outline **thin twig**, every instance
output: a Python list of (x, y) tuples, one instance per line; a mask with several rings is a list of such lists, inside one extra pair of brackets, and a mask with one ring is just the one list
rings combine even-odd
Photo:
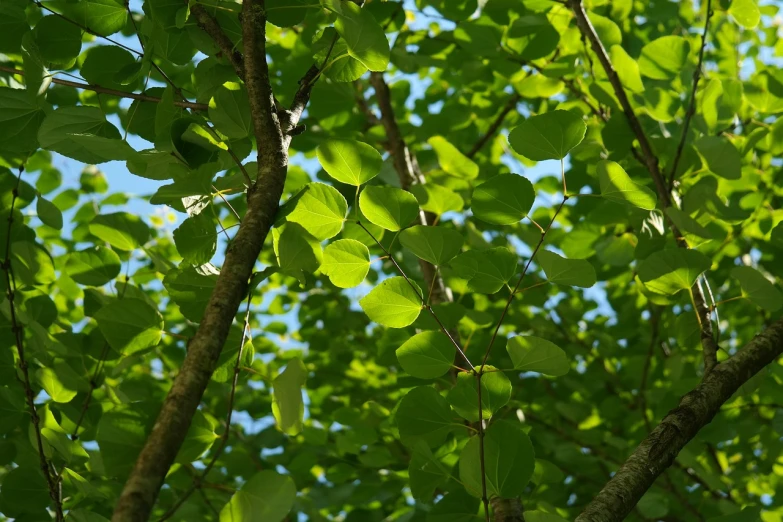
[(6, 274), (7, 292), (7, 297), (9, 304), (11, 324), (14, 335), (19, 361), (19, 367), (22, 373), (21, 382), (23, 386), (26, 401), (33, 425), (41, 470), (46, 480), (50, 497), (54, 505), (56, 520), (59, 522), (63, 521), (63, 511), (57, 481), (52, 475), (49, 464), (44, 451), (43, 438), (40, 425), (40, 421), (34, 401), (35, 395), (33, 391), (24, 347), (23, 332), (22, 326), (18, 321), (16, 313), (15, 296), (17, 291), (10, 254), (11, 250), (11, 239), (13, 235), (14, 211), (15, 203), (19, 193), (19, 188), (24, 169), (20, 166), (16, 184), (13, 190), (8, 220), (5, 250), (5, 256), (2, 266)]
[(683, 123), (681, 136), (673, 161), (668, 183), (669, 191), (673, 188), (677, 169), (687, 138), (690, 123), (692, 118), (696, 112), (696, 95), (699, 82), (702, 76), (702, 69), (711, 16), (712, 17), (711, 0), (707, 0), (706, 5), (706, 16), (704, 29), (702, 35), (698, 61), (696, 68), (693, 74), (693, 81), (689, 104)]
[(440, 328), (447, 336), (462, 357), (468, 365), (471, 370), (475, 372), (475, 368), (463, 351), (459, 344), (445, 327), (442, 323), (433, 309), (426, 301), (422, 293), (413, 283), (408, 277), (400, 266), (391, 254), (375, 237), (363, 224), (360, 220), (356, 220), (357, 225), (361, 227), (384, 252), (421, 301), (423, 308), (427, 309), (438, 324)]
[(486, 144), (496, 133), (501, 126), (504, 120), (509, 113), (514, 110), (521, 99), (521, 97), (518, 93), (514, 93), (509, 99), (506, 104), (489, 127), (487, 131), (474, 145), (466, 155), (469, 158), (473, 158)]
[(510, 294), (487, 347), (481, 363), (482, 369), (486, 362), (495, 340), (509, 309), (514, 297), (519, 291), (520, 285), (526, 274), (532, 262), (543, 243), (549, 230), (550, 230), (558, 215), (569, 198), (566, 194), (563, 200), (557, 208), (547, 228), (543, 230), (539, 240), (525, 266), (513, 290)]
[[(148, 95), (122, 91), (103, 87), (96, 85), (77, 82), (52, 77), (52, 83), (92, 91), (98, 93), (147, 102), (157, 103), (161, 103), (161, 98)], [(179, 107), (202, 111), (208, 110), (208, 104), (186, 101), (173, 101), (174, 105)], [(24, 76), (24, 71), (12, 67), (0, 66), (0, 71), (16, 75)]]
[(250, 304), (252, 295), (249, 291), (246, 302), (246, 312), (243, 327), (242, 336), (233, 371), (233, 375), (228, 402), (228, 410), (225, 422), (225, 429), (221, 437), (220, 443), (209, 462), (200, 474), (193, 477), (193, 481), (191, 485), (179, 499), (158, 521), (162, 522), (171, 518), (184, 503), (192, 494), (196, 489), (200, 490), (204, 480), (210, 472), (226, 447), (229, 439), (231, 422), (233, 411), (233, 406), (239, 375), (241, 371), (241, 362), (244, 348), (248, 335), (249, 320), (251, 309)]

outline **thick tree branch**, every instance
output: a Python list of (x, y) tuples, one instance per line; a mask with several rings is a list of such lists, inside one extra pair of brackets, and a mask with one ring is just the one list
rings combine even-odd
[[(158, 97), (116, 90), (95, 85), (65, 80), (52, 77), (52, 83), (91, 91), (102, 94), (106, 94), (124, 98), (132, 99), (147, 102), (158, 103), (162, 100)], [(182, 101), (174, 101), (173, 105), (185, 108), (204, 111), (208, 110), (208, 105), (196, 102)], [(22, 76), (24, 75), (24, 71), (12, 67), (0, 66), (0, 71)]]
[[(382, 73), (373, 72), (370, 77), (370, 81), (375, 91), (376, 98), (381, 114), (381, 122), (387, 135), (388, 149), (392, 157), (395, 169), (398, 174), (402, 188), (409, 191), (412, 184), (424, 184), (426, 181), (420, 169), (415, 156), (407, 146), (400, 132), (391, 102), (391, 93)], [(453, 301), (453, 296), (451, 290), (444, 282), (434, 265), (421, 259), (419, 262), (427, 287), (432, 288), (431, 301), (434, 304)], [(420, 215), (420, 221), (422, 225), (432, 225), (435, 221), (435, 216), (421, 210)]]
[[(250, 275), (275, 218), (286, 178), (288, 159), (287, 148), (291, 138), (282, 134), (271, 87), (265, 49), (263, 6), (246, 0), (243, 7), (244, 68), (258, 150), (258, 173), (256, 183), (248, 189), (247, 210), (226, 253), (222, 269), (197, 331), (188, 345), (186, 357), (164, 402), (155, 424), (125, 485), (112, 517), (112, 522), (146, 522), (168, 471), (180, 449), (216, 364), (242, 299), (246, 296)], [(300, 88), (286, 117), (289, 125), (296, 126), (309, 96), (314, 77), (310, 69), (300, 84)]]
[[(660, 170), (658, 161), (646, 136), (639, 120), (634, 112), (617, 72), (614, 68), (608, 54), (588, 17), (581, 0), (569, 0), (569, 5), (574, 12), (579, 29), (590, 43), (593, 50), (606, 73), (610, 83), (641, 149), (640, 159), (647, 168), (654, 182), (663, 210), (673, 205), (665, 178)], [(717, 364), (717, 344), (714, 339), (710, 309), (698, 279), (691, 289), (694, 307), (700, 326), (700, 334), (703, 353), (705, 377)], [(679, 247), (688, 248), (687, 243), (675, 223), (668, 220)]]
[(703, 380), (699, 386), (681, 399), (679, 406), (670, 412), (653, 431), (638, 447), (596, 497), (577, 518), (575, 522), (616, 522), (624, 519), (661, 473), (671, 466), (679, 452), (720, 410), (722, 405), (748, 380), (783, 353), (783, 318), (757, 336), (730, 359), (715, 367)]
[(688, 108), (683, 123), (681, 136), (673, 161), (668, 183), (669, 189), (673, 188), (677, 169), (687, 138), (690, 122), (696, 111), (696, 96), (698, 85), (702, 75), (702, 69), (711, 16), (712, 17), (711, 0), (707, 0), (705, 24), (701, 39), (701, 44), (697, 66), (693, 74), (693, 83)]

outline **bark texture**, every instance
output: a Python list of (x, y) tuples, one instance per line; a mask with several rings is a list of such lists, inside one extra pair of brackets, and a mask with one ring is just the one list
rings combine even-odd
[(497, 497), (490, 499), (492, 509), (494, 522), (525, 522), (522, 505), (520, 499), (504, 499)]
[(783, 318), (758, 335), (730, 359), (717, 366), (705, 377), (700, 385), (681, 399), (678, 407), (669, 412), (663, 420), (637, 448), (600, 492), (577, 518), (575, 522), (615, 522), (623, 520), (660, 475), (671, 465), (682, 448), (705, 426), (710, 423), (725, 402), (748, 380), (783, 353)]

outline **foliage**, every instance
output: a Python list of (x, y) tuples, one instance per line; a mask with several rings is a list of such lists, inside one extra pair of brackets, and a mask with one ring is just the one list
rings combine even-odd
[[(171, 428), (157, 414), (202, 378), (192, 414), (179, 411), (184, 440), (165, 450), (147, 511), (133, 520), (416, 522), (509, 522), (520, 501), (529, 522), (566, 520), (602, 508), (602, 520), (783, 521), (779, 463), (783, 372), (775, 360), (758, 373), (743, 370), (738, 390), (686, 447), (662, 446), (677, 459), (651, 471), (648, 484), (607, 505), (596, 495), (663, 417), (761, 331), (776, 331), (783, 306), (783, 176), (781, 172), (783, 93), (776, 5), (748, 0), (689, 2), (611, 0), (418, 0), (412, 1), (284, 0), (231, 1), (3, 0), (0, 5), (0, 251), (3, 268), (0, 332), (0, 520), (105, 522), (133, 483), (134, 465), (155, 432)], [(133, 196), (100, 170), (156, 184), (155, 194)], [(253, 276), (243, 279), (236, 259), (249, 256)], [(230, 328), (199, 327), (219, 316)], [(66, 174), (76, 163), (85, 167), (77, 181)], [(200, 348), (203, 338), (219, 344), (216, 353)]]

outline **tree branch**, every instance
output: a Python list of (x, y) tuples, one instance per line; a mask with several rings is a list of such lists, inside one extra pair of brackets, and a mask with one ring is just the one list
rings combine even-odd
[(467, 154), (467, 158), (473, 158), (486, 144), (496, 133), (509, 113), (514, 110), (521, 99), (521, 97), (518, 93), (514, 93), (492, 123), (485, 134), (478, 140)]
[[(248, 190), (247, 210), (229, 247), (219, 276), (197, 331), (188, 345), (186, 357), (162, 406), (161, 410), (119, 498), (111, 522), (146, 522), (168, 471), (184, 440), (220, 354), (242, 299), (246, 296), (250, 275), (276, 216), (287, 173), (289, 136), (282, 135), (270, 82), (265, 50), (265, 21), (262, 7), (251, 0), (244, 0), (243, 11), (244, 69), (258, 151), (258, 179)], [(300, 88), (286, 117), (289, 125), (297, 125), (313, 84), (310, 70), (300, 82)]]
[[(103, 87), (96, 85), (83, 83), (52, 77), (52, 83), (91, 91), (102, 94), (106, 94), (124, 98), (132, 99), (147, 102), (158, 103), (162, 100), (157, 97), (112, 89)], [(185, 101), (174, 101), (173, 105), (181, 107), (196, 110), (204, 111), (208, 110), (208, 105), (201, 103)], [(24, 71), (12, 67), (0, 66), (0, 71), (16, 75), (24, 76)]]
[(702, 69), (711, 16), (712, 17), (711, 0), (707, 0), (706, 7), (706, 16), (704, 29), (702, 35), (698, 61), (697, 66), (693, 74), (693, 82), (688, 109), (682, 125), (682, 133), (673, 161), (668, 183), (669, 189), (673, 188), (677, 169), (687, 138), (690, 122), (696, 111), (695, 107), (697, 88), (702, 75)]
[(722, 405), (748, 380), (783, 353), (783, 318), (774, 323), (742, 348), (730, 359), (715, 367), (703, 380), (699, 386), (681, 399), (679, 406), (670, 412), (625, 462), (613, 477), (577, 518), (576, 522), (618, 522), (624, 519), (661, 473), (671, 466), (679, 452), (720, 410)]
[[(672, 200), (664, 177), (660, 170), (658, 161), (644, 132), (640, 122), (633, 110), (628, 97), (623, 87), (618, 74), (612, 64), (608, 54), (588, 17), (581, 0), (568, 0), (571, 8), (575, 14), (577, 24), (580, 30), (590, 43), (608, 77), (609, 81), (633, 132), (641, 147), (641, 154), (636, 156), (647, 168), (654, 182), (663, 210), (672, 206)], [(700, 326), (700, 334), (703, 353), (705, 377), (717, 364), (717, 345), (715, 341), (712, 327), (711, 312), (698, 279), (691, 289), (694, 307)], [(688, 248), (687, 243), (674, 222), (669, 219), (669, 223), (679, 247)]]

